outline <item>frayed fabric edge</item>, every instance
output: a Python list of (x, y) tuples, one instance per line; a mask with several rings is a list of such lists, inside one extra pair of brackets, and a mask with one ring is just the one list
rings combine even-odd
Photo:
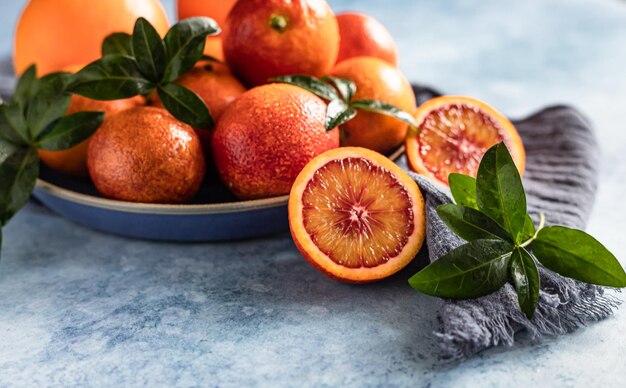
[(486, 349), (501, 345), (512, 347), (515, 342), (515, 336), (524, 331), (529, 333), (533, 341), (537, 342), (560, 335), (573, 332), (585, 326), (589, 323), (607, 319), (624, 302), (613, 295), (606, 295), (604, 287), (594, 287), (592, 292), (581, 293), (577, 299), (568, 303), (562, 303), (555, 307), (547, 303), (540, 303), (532, 321), (527, 319), (520, 311), (509, 314), (503, 314), (490, 318), (483, 322), (484, 334), (478, 336), (465, 330), (466, 326), (447, 329), (443, 326), (442, 331), (433, 333), (440, 341), (441, 360), (450, 363), (462, 361)]

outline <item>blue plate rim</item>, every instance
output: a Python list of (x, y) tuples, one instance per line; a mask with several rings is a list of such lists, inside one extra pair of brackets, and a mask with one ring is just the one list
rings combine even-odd
[[(38, 178), (35, 188), (49, 195), (68, 201), (84, 205), (113, 211), (140, 214), (167, 215), (203, 215), (235, 213), (259, 210), (284, 206), (288, 204), (289, 195), (263, 199), (240, 201), (224, 203), (198, 204), (181, 204), (177, 205), (163, 204), (139, 203), (109, 199), (80, 193), (70, 190)], [(389, 156), (390, 160), (395, 161), (404, 154), (404, 144)]]

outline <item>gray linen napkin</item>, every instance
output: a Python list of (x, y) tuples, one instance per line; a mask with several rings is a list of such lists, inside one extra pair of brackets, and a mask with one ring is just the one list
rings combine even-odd
[[(569, 333), (592, 321), (600, 320), (608, 317), (619, 303), (618, 299), (604, 294), (604, 289), (562, 277), (540, 267), (541, 289), (537, 311), (530, 322), (519, 309), (515, 290), (511, 284), (492, 294), (478, 299), (461, 301), (441, 300), (439, 309), (440, 331), (436, 334), (440, 341), (442, 359), (461, 360), (485, 349), (502, 344), (512, 346), (516, 333), (525, 330), (535, 339)], [(555, 224), (584, 229), (594, 201), (597, 185), (599, 150), (589, 121), (573, 108), (565, 106), (555, 106), (541, 111), (523, 120), (513, 122), (523, 138), (527, 153), (527, 163), (524, 183), (528, 198), (529, 211), (535, 220), (540, 211), (545, 212), (547, 224)], [(413, 174), (425, 196), (427, 216), (427, 244), (430, 260), (434, 261), (465, 242), (450, 231), (438, 217), (435, 211), (437, 206), (451, 201), (449, 197), (423, 178)], [(420, 103), (438, 94), (430, 89), (413, 87)]]

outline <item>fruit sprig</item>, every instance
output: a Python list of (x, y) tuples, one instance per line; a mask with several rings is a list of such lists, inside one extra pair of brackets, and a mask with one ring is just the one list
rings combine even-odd
[[(0, 183), (0, 227), (4, 226), (25, 204), (35, 186), (39, 171), (39, 156), (37, 150), (57, 151), (70, 148), (86, 140), (97, 130), (104, 118), (104, 113), (87, 111), (64, 115), (70, 103), (71, 95), (66, 89), (72, 78), (71, 74), (62, 72), (54, 73), (38, 78), (36, 74), (36, 68), (33, 64), (26, 70), (18, 81), (12, 99), (7, 103), (0, 103)], [(2, 234), (0, 228), (0, 249), (2, 241)]]
[(353, 81), (343, 78), (331, 76), (326, 76), (319, 78), (302, 75), (289, 75), (272, 78), (268, 81), (273, 82), (277, 82), (291, 84), (306, 89), (324, 100), (328, 101), (328, 105), (325, 125), (327, 130), (331, 130), (342, 125), (351, 120), (358, 114), (358, 110), (369, 111), (379, 113), (390, 116), (402, 121), (415, 128), (416, 124), (415, 120), (411, 114), (391, 104), (377, 100), (354, 100), (354, 96), (357, 90), (357, 86)]
[(194, 67), (200, 59), (210, 59), (203, 55), (207, 36), (212, 36), (220, 33), (220, 28), (212, 19), (204, 17), (195, 17), (183, 20), (172, 26), (162, 40), (155, 28), (144, 18), (137, 19), (132, 34), (116, 33), (109, 35), (104, 41), (102, 47), (102, 58), (91, 63), (77, 73), (69, 87), (72, 92), (96, 100), (115, 100), (133, 97), (139, 95), (148, 96), (156, 91), (163, 105), (175, 118), (196, 128), (213, 129), (214, 122), (210, 112), (203, 100), (192, 91), (174, 82)]
[(502, 142), (489, 149), (482, 159), (476, 179), (460, 174), (450, 174), (449, 179), (451, 191), (456, 204), (439, 205), (437, 212), (442, 221), (455, 233), (468, 242), (435, 261), (411, 278), (409, 282), (414, 289), (432, 296), (455, 299), (476, 298), (497, 291), (510, 279), (517, 291), (520, 308), (530, 320), (534, 314), (538, 301), (540, 286), (538, 263), (560, 275), (591, 284), (619, 288), (626, 287), (626, 273), (615, 256), (593, 237), (582, 231), (561, 226), (545, 227), (543, 213), (537, 230), (527, 211), (526, 196), (519, 173), (506, 146)]

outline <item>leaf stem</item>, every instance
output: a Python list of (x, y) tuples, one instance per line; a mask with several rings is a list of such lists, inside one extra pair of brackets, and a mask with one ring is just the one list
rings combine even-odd
[(531, 244), (537, 238), (538, 234), (545, 226), (545, 216), (543, 212), (540, 212), (540, 222), (538, 227), (534, 235), (529, 239), (520, 245), (518, 246), (521, 248), (525, 248)]

